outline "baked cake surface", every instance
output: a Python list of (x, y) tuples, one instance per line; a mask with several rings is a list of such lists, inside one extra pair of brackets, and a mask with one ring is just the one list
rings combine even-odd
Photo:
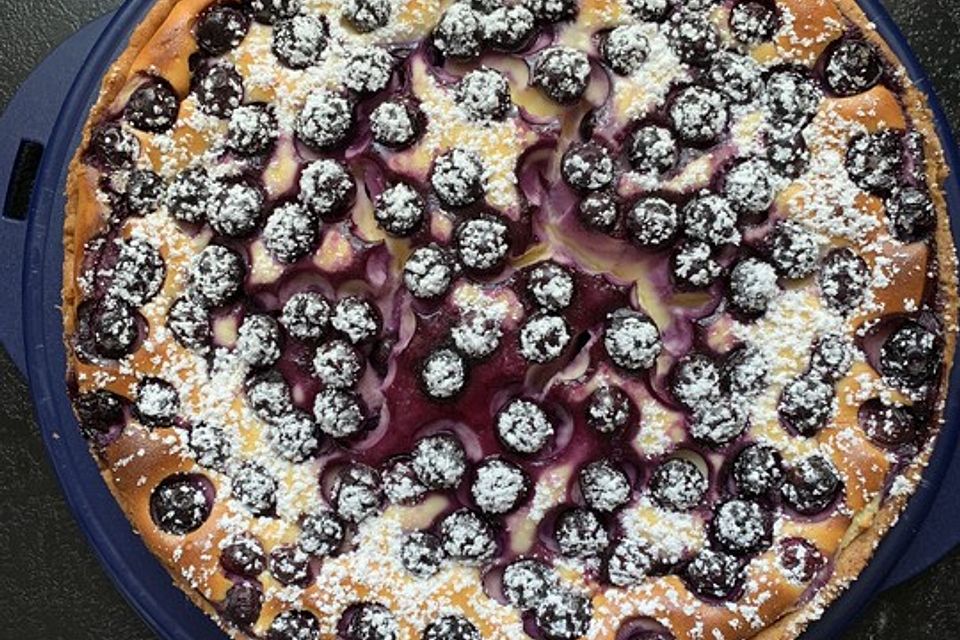
[(793, 638), (859, 573), (913, 491), (939, 429), (956, 334), (956, 265), (942, 189), (946, 168), (924, 99), (851, 0), (344, 0), (158, 0), (105, 80), (68, 180), (63, 307), (71, 392), (81, 427), (119, 504), (179, 585), (233, 637), (273, 640), (714, 639)]

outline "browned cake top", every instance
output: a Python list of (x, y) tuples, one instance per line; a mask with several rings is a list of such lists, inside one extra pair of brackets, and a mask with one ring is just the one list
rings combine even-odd
[(945, 167), (921, 97), (853, 3), (846, 0), (345, 0), (160, 0), (108, 76), (71, 174), (66, 234), (64, 312), (74, 406), (112, 491), (148, 544), (190, 596), (234, 636), (271, 640), (706, 639), (795, 636), (859, 571), (913, 489), (938, 427), (955, 335), (955, 261), (941, 189)]

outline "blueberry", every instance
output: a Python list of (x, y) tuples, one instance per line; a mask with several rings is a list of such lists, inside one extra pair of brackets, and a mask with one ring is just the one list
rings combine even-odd
[(642, 173), (656, 173), (661, 174), (670, 171), (676, 164), (678, 157), (678, 151), (676, 141), (672, 132), (667, 128), (657, 125), (650, 124), (639, 127), (632, 135), (627, 148), (628, 158), (633, 169)]
[(691, 434), (696, 440), (714, 448), (721, 448), (742, 435), (748, 426), (746, 413), (741, 406), (728, 399), (723, 399), (708, 405), (702, 405), (696, 408), (689, 425)]
[(549, 442), (553, 436), (555, 431), (553, 424), (544, 410), (532, 401), (521, 399), (513, 399), (498, 414), (496, 420), (496, 431), (503, 444), (513, 451), (523, 454), (534, 454), (540, 452)]
[(850, 141), (846, 154), (845, 165), (850, 178), (860, 187), (868, 192), (882, 195), (892, 192), (898, 185), (904, 161), (903, 141), (899, 132), (887, 129), (872, 133), (860, 134)]
[(344, 340), (334, 340), (320, 345), (317, 349), (313, 362), (313, 369), (318, 379), (328, 388), (339, 388), (348, 389), (356, 386), (365, 368), (365, 364), (361, 356), (350, 343)]
[(738, 491), (741, 495), (753, 498), (768, 496), (779, 487), (783, 480), (782, 459), (777, 449), (769, 445), (758, 443), (753, 443), (742, 449), (734, 460), (732, 470), (732, 477)]
[(281, 322), (289, 335), (304, 341), (314, 341), (320, 339), (329, 326), (332, 309), (330, 304), (324, 296), (315, 292), (302, 292), (294, 295), (288, 299), (283, 308), (281, 316)]
[(936, 333), (914, 321), (907, 321), (890, 333), (881, 347), (879, 368), (882, 375), (896, 385), (907, 390), (924, 388), (934, 383), (943, 359), (943, 341)]
[(230, 301), (239, 293), (246, 274), (246, 269), (243, 258), (236, 252), (222, 245), (207, 245), (190, 266), (188, 287), (193, 299), (206, 307), (218, 307)]
[(440, 534), (445, 552), (448, 557), (455, 561), (470, 565), (478, 565), (488, 563), (498, 553), (498, 545), (492, 528), (481, 517), (469, 510), (462, 509), (452, 513), (444, 518), (440, 524)]
[(628, 423), (633, 411), (633, 403), (623, 390), (615, 386), (603, 385), (593, 391), (589, 397), (586, 408), (586, 418), (589, 425), (600, 433), (609, 434), (624, 428)]
[(467, 308), (461, 312), (459, 322), (452, 328), (451, 335), (455, 345), (462, 354), (474, 360), (482, 360), (494, 353), (499, 346), (503, 332), (499, 315), (481, 307)]
[(733, 499), (724, 502), (715, 508), (710, 528), (710, 534), (715, 543), (728, 552), (734, 555), (743, 555), (758, 552), (770, 546), (772, 539), (772, 520), (770, 514), (757, 503), (749, 500)]
[(678, 245), (671, 258), (671, 272), (674, 282), (678, 289), (685, 290), (692, 290), (703, 289), (710, 286), (721, 276), (723, 269), (713, 256), (713, 248), (705, 242), (693, 240), (685, 240)]
[(525, 0), (524, 4), (531, 12), (537, 21), (544, 23), (554, 23), (575, 18), (579, 10), (578, 0)]
[(296, 123), (296, 132), (299, 139), (310, 148), (319, 152), (327, 151), (341, 146), (347, 139), (354, 125), (354, 105), (347, 97), (327, 89), (316, 89), (308, 95)]
[(345, 640), (397, 640), (400, 636), (400, 628), (392, 612), (382, 604), (376, 603), (361, 603), (352, 610), (350, 619), (346, 626), (344, 634)]
[(728, 244), (738, 245), (741, 240), (741, 235), (737, 225), (738, 218), (729, 201), (722, 196), (707, 193), (698, 196), (687, 203), (683, 208), (681, 214), (684, 232), (687, 237), (707, 243), (713, 246), (718, 247)]
[(134, 408), (136, 416), (141, 423), (151, 428), (173, 426), (173, 422), (176, 418), (180, 407), (179, 393), (173, 385), (159, 378), (144, 378), (137, 387), (137, 396)]
[(388, 0), (345, 0), (343, 7), (343, 16), (354, 29), (361, 33), (368, 33), (385, 26), (389, 23), (392, 12), (392, 3)]
[(382, 319), (379, 309), (368, 299), (358, 296), (348, 296), (339, 300), (334, 307), (331, 319), (332, 327), (345, 336), (352, 344), (359, 344), (369, 342), (382, 332)]
[(468, 373), (466, 363), (462, 355), (450, 348), (440, 348), (430, 353), (424, 361), (421, 370), (421, 380), (424, 390), (428, 396), (436, 400), (448, 400), (459, 394), (466, 387)]
[(244, 93), (244, 86), (242, 77), (233, 65), (226, 62), (219, 61), (202, 67), (193, 76), (192, 89), (196, 95), (199, 106), (202, 112), (212, 116), (224, 118), (228, 116), (242, 104)]
[(674, 368), (671, 378), (671, 392), (675, 399), (688, 409), (695, 409), (701, 406), (709, 406), (716, 402), (720, 393), (720, 370), (711, 358), (703, 354), (693, 353), (680, 360)]
[(164, 180), (152, 170), (146, 169), (135, 169), (128, 172), (119, 172), (109, 176), (106, 188), (110, 191), (113, 214), (118, 217), (135, 216), (141, 217), (155, 212), (158, 208), (163, 197), (165, 188)]
[(434, 299), (444, 296), (449, 289), (456, 274), (456, 266), (448, 252), (437, 245), (433, 244), (415, 249), (406, 262), (404, 269), (404, 283), (408, 291), (415, 297), (422, 299)]
[(165, 281), (166, 271), (164, 260), (159, 251), (148, 241), (136, 238), (118, 240), (119, 249), (116, 262), (112, 269), (112, 277), (107, 293), (135, 307), (143, 306), (159, 293)]
[(597, 515), (591, 510), (580, 508), (573, 508), (565, 511), (557, 518), (554, 530), (554, 537), (562, 555), (571, 558), (586, 558), (600, 556), (608, 546), (609, 540), (608, 533)]
[(194, 33), (200, 50), (209, 56), (220, 56), (239, 46), (246, 36), (250, 26), (250, 20), (247, 14), (235, 7), (227, 5), (214, 5), (202, 12), (198, 18), (194, 28)]
[(635, 372), (647, 369), (653, 366), (663, 347), (658, 327), (650, 318), (643, 313), (627, 308), (623, 308), (608, 314), (604, 334), (604, 346), (607, 353), (615, 364), (628, 371)]
[(498, 217), (488, 214), (482, 214), (464, 221), (457, 229), (455, 238), (458, 254), (463, 265), (470, 270), (475, 272), (488, 273), (496, 271), (503, 266), (510, 248), (510, 232), (505, 222)]
[(571, 339), (570, 329), (566, 321), (560, 315), (540, 314), (530, 318), (521, 328), (519, 336), (519, 353), (527, 361), (539, 364), (543, 364), (557, 359), (565, 350)]
[(303, 462), (314, 455), (319, 445), (319, 438), (317, 432), (317, 426), (312, 418), (307, 412), (298, 409), (284, 413), (278, 420), (270, 423), (267, 433), (268, 439), (272, 449), (279, 457), (293, 463)]
[(537, 603), (534, 617), (539, 631), (549, 640), (575, 640), (586, 635), (590, 628), (593, 612), (593, 608), (589, 597), (565, 588), (554, 588), (547, 591), (542, 599)]
[(510, 87), (506, 77), (499, 71), (485, 67), (481, 67), (465, 74), (456, 87), (456, 97), (457, 103), (467, 114), (474, 121), (501, 120), (505, 117), (512, 105), (510, 93)]
[(426, 217), (426, 206), (423, 199), (415, 188), (404, 182), (400, 182), (384, 190), (375, 200), (374, 216), (379, 226), (389, 234), (398, 237), (407, 237), (414, 234), (423, 224)]
[(653, 561), (644, 544), (632, 538), (624, 538), (614, 543), (606, 562), (606, 577), (611, 584), (623, 588), (635, 586), (642, 582), (652, 568)]
[(263, 243), (272, 256), (277, 260), (283, 263), (293, 263), (314, 252), (318, 234), (316, 221), (303, 207), (295, 203), (289, 203), (278, 207), (269, 215), (263, 230)]
[(475, 203), (484, 197), (484, 183), (483, 178), (484, 168), (479, 157), (472, 151), (460, 148), (453, 148), (435, 159), (430, 177), (431, 184), (439, 199), (444, 205), (454, 208), (461, 208)]
[(508, 602), (521, 611), (528, 611), (534, 609), (556, 582), (556, 578), (551, 573), (549, 567), (539, 560), (528, 558), (523, 558), (513, 562), (504, 569), (501, 580), (503, 593)]
[(222, 427), (209, 423), (199, 423), (191, 427), (189, 438), (189, 448), (198, 465), (223, 472), (234, 448), (232, 442)]
[(724, 178), (723, 189), (724, 194), (737, 211), (746, 215), (765, 215), (772, 205), (776, 194), (772, 167), (767, 161), (754, 157), (739, 161), (728, 170)]
[(212, 506), (205, 489), (211, 485), (205, 476), (178, 474), (169, 476), (155, 487), (150, 496), (150, 514), (155, 525), (163, 532), (172, 535), (183, 536), (200, 528), (210, 516)]
[(799, 513), (805, 515), (813, 515), (824, 511), (834, 500), (842, 490), (842, 483), (833, 464), (820, 455), (816, 454), (803, 460), (796, 466), (788, 471), (785, 482), (781, 488), (781, 495), (788, 504)]
[(937, 219), (935, 206), (929, 194), (926, 190), (910, 187), (905, 187), (896, 190), (885, 201), (886, 214), (894, 237), (903, 242), (918, 242), (931, 236), (936, 226)]
[(347, 58), (342, 75), (342, 81), (347, 88), (361, 95), (369, 95), (377, 93), (383, 90), (389, 85), (397, 60), (388, 52), (380, 47), (372, 46), (362, 46), (354, 49)]
[(231, 114), (227, 134), (226, 145), (229, 150), (241, 156), (255, 156), (264, 154), (272, 148), (278, 136), (278, 122), (271, 106), (263, 103), (252, 103), (236, 108)]
[(323, 510), (304, 517), (300, 524), (300, 534), (298, 540), (298, 547), (311, 556), (320, 557), (330, 556), (338, 552), (344, 543), (346, 532), (346, 525), (340, 517), (331, 511)]
[(702, 549), (685, 568), (684, 577), (689, 589), (699, 596), (720, 599), (729, 598), (738, 587), (742, 578), (742, 568), (739, 562), (735, 557), (709, 549)]
[(788, 130), (775, 130), (768, 132), (766, 156), (772, 167), (779, 173), (788, 178), (797, 178), (805, 172), (809, 164), (810, 155), (806, 140), (802, 133)]
[(645, 21), (661, 22), (666, 18), (667, 14), (671, 8), (672, 4), (669, 0), (627, 0), (626, 5), (632, 15), (640, 20)]
[(82, 432), (88, 437), (108, 434), (114, 427), (122, 426), (124, 419), (124, 408), (123, 399), (115, 393), (101, 389), (80, 395), (73, 403)]
[(743, 345), (733, 349), (725, 356), (720, 373), (720, 387), (723, 392), (737, 398), (747, 398), (755, 396), (762, 392), (767, 386), (770, 367), (769, 363), (763, 353), (758, 349), (748, 345)]
[(564, 179), (570, 186), (579, 191), (584, 192), (596, 191), (611, 185), (614, 179), (614, 163), (609, 151), (600, 144), (592, 141), (583, 143), (574, 143), (570, 145), (564, 154), (561, 163), (561, 171)]
[(365, 416), (364, 408), (356, 394), (342, 389), (328, 388), (317, 394), (314, 405), (314, 414), (320, 430), (325, 434), (334, 438), (345, 438), (353, 436), (360, 432), (364, 428)]
[(425, 532), (414, 532), (405, 536), (400, 549), (400, 560), (405, 569), (416, 577), (422, 579), (431, 577), (439, 571), (445, 558), (442, 541), (433, 534)]
[(475, 504), (482, 512), (492, 515), (502, 515), (514, 511), (527, 496), (530, 490), (531, 484), (528, 476), (521, 468), (508, 461), (498, 458), (490, 458), (480, 463), (477, 467), (470, 491)]
[(428, 625), (421, 636), (421, 640), (481, 640), (481, 636), (475, 625), (463, 617), (451, 615), (447, 615), (442, 617)]
[(729, 301), (736, 310), (749, 315), (761, 315), (765, 313), (770, 305), (780, 293), (780, 288), (777, 281), (777, 273), (773, 266), (766, 262), (756, 258), (746, 258), (737, 263), (731, 270), (729, 285)]
[(707, 64), (720, 47), (720, 36), (715, 26), (703, 14), (680, 11), (671, 18), (667, 34), (669, 45), (681, 60), (689, 64), (700, 65)]
[(416, 473), (410, 460), (404, 457), (398, 457), (385, 463), (383, 474), (383, 487), (387, 498), (392, 504), (412, 505), (420, 501), (428, 491), (427, 487), (422, 484)]
[(373, 469), (358, 463), (354, 463), (341, 469), (332, 488), (332, 503), (338, 515), (347, 521), (355, 524), (359, 523), (372, 516), (380, 509), (383, 497), (381, 476)]
[(418, 477), (428, 488), (436, 490), (454, 488), (459, 485), (466, 471), (466, 454), (461, 444), (454, 436), (447, 434), (440, 434), (423, 438), (417, 442), (411, 454), (413, 467)]
[(834, 411), (835, 392), (832, 385), (813, 375), (801, 375), (788, 382), (783, 389), (778, 405), (778, 412), (782, 421), (790, 428), (804, 436), (813, 436), (826, 426)]
[(253, 624), (260, 617), (263, 599), (263, 595), (259, 587), (253, 583), (247, 582), (237, 582), (228, 589), (222, 605), (223, 616), (232, 623), (238, 626), (243, 627)]
[(849, 312), (859, 306), (864, 300), (871, 276), (865, 261), (850, 248), (844, 247), (831, 250), (823, 260), (818, 278), (821, 295), (829, 306), (840, 311)]
[(558, 312), (570, 307), (575, 291), (575, 282), (573, 277), (566, 268), (553, 261), (544, 261), (533, 266), (527, 271), (525, 291), (530, 298), (537, 306), (546, 311)]
[(500, 7), (481, 17), (481, 33), (483, 41), (497, 51), (511, 52), (516, 51), (524, 47), (531, 39), (535, 31), (535, 16), (528, 8), (519, 4), (504, 7)]
[(874, 46), (864, 40), (844, 38), (828, 50), (823, 68), (824, 80), (828, 89), (838, 96), (852, 96), (869, 90), (879, 82), (883, 74), (883, 64)]
[(601, 460), (591, 463), (580, 470), (578, 477), (578, 485), (583, 499), (590, 508), (602, 512), (613, 512), (628, 503), (630, 499), (631, 489), (630, 481), (626, 473), (608, 460)]
[(260, 187), (245, 181), (217, 185), (209, 201), (207, 217), (210, 224), (217, 233), (230, 237), (244, 237), (253, 232), (258, 226), (262, 217), (265, 196)]
[(422, 136), (425, 126), (425, 116), (419, 106), (410, 99), (391, 99), (383, 102), (374, 109), (369, 118), (371, 133), (375, 142), (394, 149), (402, 149), (411, 145)]
[(676, 234), (680, 221), (676, 206), (658, 197), (644, 197), (637, 201), (627, 213), (626, 218), (626, 225), (629, 237), (637, 246), (644, 248), (658, 248), (667, 244)]
[(266, 640), (320, 640), (320, 624), (315, 615), (308, 611), (295, 609), (284, 611), (275, 618), (266, 632)]
[(253, 515), (258, 516), (272, 515), (276, 507), (276, 498), (277, 484), (275, 479), (264, 467), (254, 463), (245, 463), (233, 473), (231, 485), (233, 494)]
[(303, 170), (299, 181), (300, 193), (300, 201), (313, 213), (326, 221), (332, 221), (340, 219), (353, 203), (356, 195), (356, 182), (346, 166), (336, 160), (328, 159), (319, 159), (307, 165)]
[(604, 233), (611, 233), (614, 229), (620, 214), (617, 202), (613, 195), (608, 191), (589, 193), (583, 198), (578, 206), (578, 217), (587, 228)]
[(736, 39), (744, 44), (753, 45), (772, 40), (780, 26), (780, 20), (774, 7), (770, 3), (753, 0), (747, 0), (735, 4), (730, 14), (729, 23), (731, 31)]
[(822, 97), (821, 92), (813, 81), (798, 70), (788, 69), (775, 72), (767, 79), (767, 104), (774, 121), (789, 125), (798, 128), (805, 126), (814, 116), (819, 108)]
[(706, 87), (691, 86), (679, 91), (668, 108), (668, 114), (674, 130), (679, 140), (692, 146), (708, 146), (717, 143), (726, 130), (729, 118), (727, 99), (719, 92)]
[(89, 158), (104, 169), (111, 170), (133, 167), (140, 153), (141, 146), (138, 138), (133, 134), (116, 123), (106, 123), (96, 128), (91, 135), (88, 150)]
[(255, 578), (266, 569), (266, 558), (264, 549), (259, 540), (251, 535), (245, 535), (228, 540), (226, 545), (220, 551), (220, 564), (227, 572), (249, 578)]
[(151, 77), (146, 79), (130, 96), (124, 111), (124, 118), (130, 125), (139, 130), (154, 133), (162, 133), (171, 129), (177, 119), (180, 105), (179, 98), (169, 82), (162, 78), (156, 77)]
[(649, 44), (644, 34), (644, 29), (639, 25), (621, 25), (608, 32), (601, 41), (600, 50), (603, 59), (612, 70), (621, 75), (628, 76), (637, 71), (646, 60), (649, 50)]
[(680, 458), (672, 458), (662, 463), (654, 472), (650, 481), (650, 491), (655, 501), (662, 507), (675, 511), (688, 511), (700, 504), (708, 488), (708, 480), (694, 463)]
[(310, 556), (298, 546), (294, 545), (275, 547), (270, 554), (270, 574), (282, 585), (289, 586), (306, 587), (309, 583), (311, 578), (310, 561)]
[(802, 223), (791, 221), (782, 221), (777, 224), (767, 240), (772, 263), (781, 276), (791, 279), (802, 279), (812, 274), (816, 269), (819, 258), (820, 248), (815, 236)]
[(445, 57), (464, 59), (473, 58), (479, 55), (481, 48), (481, 15), (466, 3), (454, 3), (445, 11), (436, 27), (433, 36), (434, 45)]
[(280, 358), (282, 347), (282, 339), (278, 323), (270, 316), (263, 314), (247, 314), (239, 329), (236, 345), (237, 352), (243, 361), (252, 367), (266, 367), (275, 363)]
[(127, 303), (116, 297), (109, 296), (99, 301), (93, 314), (92, 323), (94, 346), (97, 353), (104, 358), (118, 360), (132, 354), (136, 347), (139, 336), (139, 325), (137, 312)]
[(249, 378), (245, 385), (247, 399), (256, 416), (268, 423), (277, 423), (286, 417), (294, 411), (291, 389), (281, 374), (276, 369), (256, 374)]
[(166, 201), (168, 210), (175, 219), (188, 223), (201, 223), (206, 220), (208, 212), (211, 207), (212, 195), (216, 182), (203, 167), (195, 167), (181, 172), (175, 177), (168, 190)]
[(322, 19), (310, 14), (300, 14), (278, 23), (273, 30), (272, 51), (282, 65), (295, 70), (305, 69), (318, 63), (327, 46), (329, 35), (326, 22)]
[(780, 544), (779, 562), (786, 575), (793, 581), (801, 584), (810, 582), (822, 568), (826, 564), (826, 560), (813, 543), (801, 538), (787, 538)]
[(916, 410), (909, 406), (889, 404), (878, 398), (874, 398), (861, 405), (858, 413), (860, 426), (871, 441), (885, 447), (895, 448), (913, 441), (917, 438), (922, 428), (921, 418)]
[(546, 49), (538, 55), (534, 64), (531, 77), (531, 83), (545, 93), (547, 97), (560, 104), (570, 104), (579, 100), (586, 90), (591, 70), (588, 57), (581, 51), (567, 47), (555, 46)]
[(839, 381), (849, 372), (854, 360), (856, 347), (848, 337), (835, 333), (828, 333), (817, 338), (812, 347), (810, 367), (810, 372), (821, 377), (826, 381), (833, 382)]
[(303, 4), (303, 0), (249, 0), (250, 7), (253, 13), (253, 17), (259, 22), (265, 24), (272, 24), (277, 21), (292, 18), (300, 12)]
[(759, 95), (763, 88), (763, 71), (759, 64), (752, 58), (729, 52), (723, 52), (714, 57), (706, 74), (707, 81), (712, 87), (722, 93), (734, 103), (743, 104), (751, 102)]

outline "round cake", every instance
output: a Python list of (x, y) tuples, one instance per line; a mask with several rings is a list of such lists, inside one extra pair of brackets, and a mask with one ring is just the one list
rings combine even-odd
[(941, 425), (956, 331), (956, 261), (942, 189), (947, 170), (924, 98), (853, 0), (157, 0), (106, 77), (70, 172), (65, 228), (64, 316), (69, 388), (80, 426), (119, 505), (179, 586), (232, 637), (268, 640), (644, 640), (794, 638), (857, 576), (915, 488)]

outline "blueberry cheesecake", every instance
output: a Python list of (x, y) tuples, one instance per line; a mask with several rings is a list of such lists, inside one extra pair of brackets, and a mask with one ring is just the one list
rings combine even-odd
[(943, 192), (946, 168), (924, 99), (853, 1), (840, 0), (158, 0), (105, 80), (70, 172), (65, 228), (64, 313), (69, 388), (80, 427), (117, 502), (178, 585), (232, 637), (262, 640), (725, 640), (796, 637), (858, 575), (916, 486), (940, 426), (956, 331), (956, 265)]

